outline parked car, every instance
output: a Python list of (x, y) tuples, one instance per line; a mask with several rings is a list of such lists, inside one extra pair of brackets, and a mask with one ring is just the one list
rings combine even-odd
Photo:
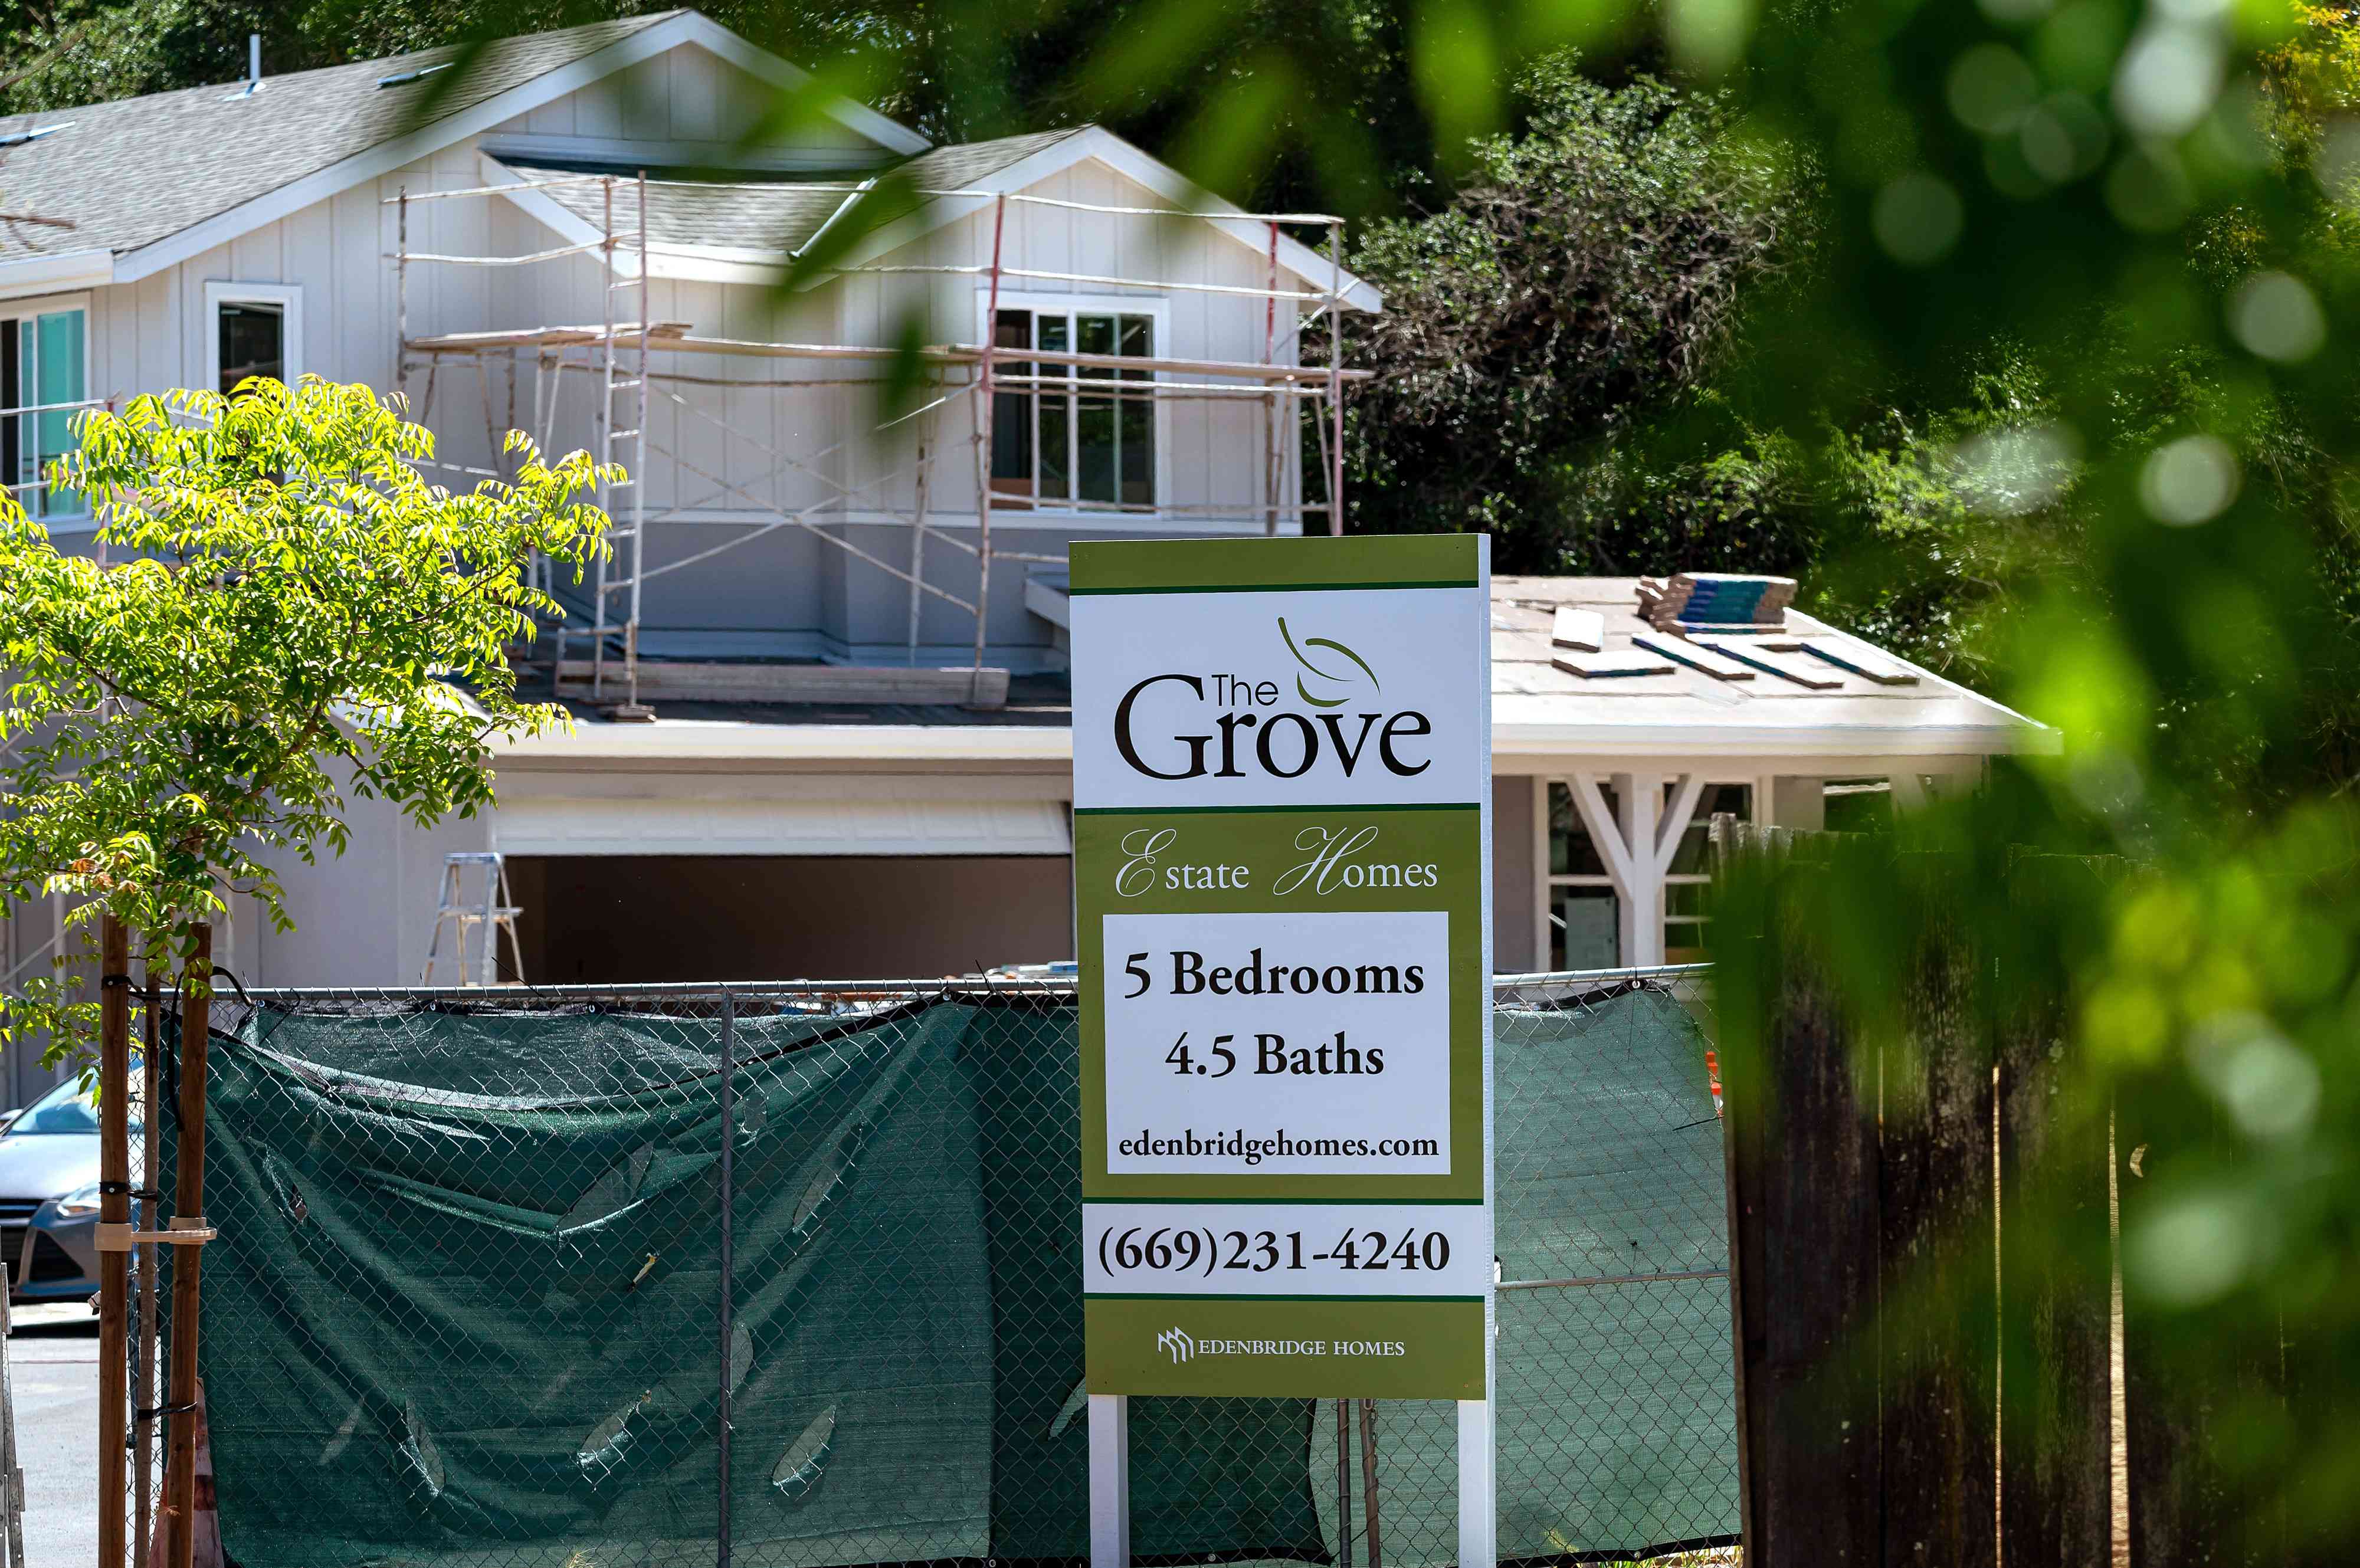
[(98, 1215), (99, 1143), (97, 1113), (91, 1095), (81, 1082), (70, 1079), (16, 1115), (0, 1133), (0, 1267), (5, 1267), (11, 1302), (71, 1301), (96, 1291), (99, 1269), (94, 1233)]

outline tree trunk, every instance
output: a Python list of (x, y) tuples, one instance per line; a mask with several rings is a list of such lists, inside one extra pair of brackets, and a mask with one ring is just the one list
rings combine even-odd
[[(127, 1320), (127, 1249), (104, 1250), (100, 1257), (99, 1441), (97, 1483), (99, 1561), (110, 1566), (126, 1561), (128, 1359)], [(130, 1221), (128, 1124), (130, 1088), (128, 1063), (130, 992), (128, 931), (118, 919), (104, 916), (101, 941), (100, 1181), (100, 1221), (106, 1225), (127, 1225)]]

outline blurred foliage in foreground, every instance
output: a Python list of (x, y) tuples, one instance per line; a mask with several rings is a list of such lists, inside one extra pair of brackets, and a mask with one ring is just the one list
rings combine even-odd
[[(1733, 401), (1801, 452), (1852, 452), (1893, 388), (1927, 388), (1917, 406), (1981, 408), (1962, 428), (1926, 424), (1899, 477), (1942, 487), (1919, 544), (1981, 528), (2035, 528), (2031, 562), (1993, 571), (1975, 649), (1993, 691), (2064, 732), (2064, 755), (2005, 770), (1990, 789), (1906, 825), (1903, 844), (1955, 868), (1941, 916), (1919, 895), (1924, 857), (1841, 855), (1817, 890), (1719, 931), (1723, 944), (1754, 941), (1765, 920), (1805, 932), (1872, 1044), (1883, 1042), (1904, 957), (1935, 918), (1952, 918), (2064, 999), (2056, 1113), (2067, 1141), (2101, 1137), (2110, 1115), (2143, 1175), (2122, 1168), (2125, 1302), (2180, 1387), (2217, 1394), (2216, 1416), (2195, 1430), (2256, 1519), (2276, 1499), (2305, 1530), (2349, 1526), (2360, 1502), (2360, 1416), (2339, 1388), (2360, 1349), (2360, 1189), (2349, 1166), (2359, 1145), (2360, 832), (2349, 789), (2353, 770), (2352, 472), (2360, 443), (2348, 368), (2360, 315), (2353, 247), (2348, 19), (2270, 5), (1987, 0), (1986, 5), (1840, 9), (1761, 28), (1732, 70), (1747, 134), (1808, 160), (1820, 180), (1812, 263), (1793, 286), (1760, 298), (1725, 382)], [(1841, 510), (1845, 463), (1813, 458), (1807, 489), (1838, 592), (1906, 583), (1893, 529)], [(2256, 1362), (2289, 1367), (2302, 1398), (2245, 1398)], [(2085, 866), (2027, 897), (2016, 870), (2047, 857)], [(2007, 1224), (2070, 1234), (2065, 1215), (2029, 1206)], [(1986, 991), (1978, 1003), (1994, 1035), (2020, 998)], [(2017, 392), (1976, 402), (1968, 393), (1997, 366)], [(2103, 1249), (2084, 1248), (2077, 1266), (2103, 1283)]]
[[(1420, 0), (1397, 7), (1169, 0), (1120, 4), (912, 3), (716, 11), (765, 42), (836, 51), (823, 65), (945, 135), (1103, 115), (1224, 191), (1411, 213), (1361, 250), (1395, 307), (1361, 342), (1405, 369), (1355, 413), (1364, 525), (1499, 527), (1503, 563), (1588, 567), (1807, 565), (1813, 605), (1924, 654), (2062, 731), (2064, 747), (1905, 826), (1910, 846), (1960, 858), (1967, 915), (1993, 942), (2038, 957), (2070, 1002), (2058, 1114), (2089, 1131), (2110, 1113), (2154, 1149), (2123, 1240), (2128, 1310), (2158, 1330), (2181, 1378), (2225, 1387), (2257, 1343), (2290, 1343), (2328, 1384), (2360, 1359), (2360, 855), (2351, 784), (2360, 757), (2360, 558), (2353, 530), (2360, 429), (2350, 369), (2360, 333), (2360, 44), (2349, 12), (2261, 0), (1876, 0), (1760, 8), (1743, 0)], [(2238, 1410), (2203, 1432), (2229, 1470), (2326, 1525), (2360, 1512), (2360, 1422), (2327, 1399)], [(1919, 909), (1891, 856), (1855, 855), (1802, 911), (1851, 1004), (1874, 1021)], [(462, 12), (381, 0), (318, 0), (297, 32), (371, 49), (463, 33)], [(2027, 853), (2103, 866), (2038, 902), (2006, 898), (2005, 867)], [(556, 1), (465, 14), (503, 28), (588, 19)], [(223, 0), (171, 0), (148, 11), (158, 28), (202, 11), (216, 34), (243, 31)]]

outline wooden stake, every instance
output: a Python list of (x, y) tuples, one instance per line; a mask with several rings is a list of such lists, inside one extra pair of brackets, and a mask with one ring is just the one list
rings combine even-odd
[[(169, 961), (151, 937), (146, 961), (143, 1043), (143, 1169), (140, 1184), (148, 1192), (137, 1212), (141, 1228), (152, 1231), (161, 1224), (160, 1205), (154, 1194), (161, 1173), (160, 980)], [(150, 1242), (140, 1249), (138, 1269), (139, 1333), (135, 1377), (135, 1410), (148, 1412), (158, 1404), (158, 1282), (161, 1247)], [(137, 1464), (134, 1475), (134, 1552), (131, 1568), (148, 1568), (153, 1515), (157, 1423), (152, 1413), (141, 1413), (136, 1420)]]
[[(181, 1246), (174, 1250), (169, 1350), (169, 1465), (166, 1491), (168, 1527), (167, 1568), (192, 1568), (195, 1507), (195, 1455), (198, 1340), (202, 1247)], [(199, 1220), (203, 1214), (207, 1044), (209, 1036), (213, 931), (210, 922), (201, 921), (192, 926), (192, 946), (186, 964), (180, 1034), (180, 1071), (174, 1222)]]
[[(127, 1251), (109, 1250), (101, 1254), (98, 1402), (99, 1449), (97, 1475), (99, 1560), (104, 1564), (119, 1564), (126, 1560), (128, 1361), (127, 1313)], [(130, 1220), (128, 1127), (130, 980), (127, 929), (112, 914), (103, 917), (101, 939), (100, 1183), (100, 1217), (103, 1224), (127, 1225)]]
[(1353, 1523), (1351, 1508), (1351, 1440), (1349, 1421), (1350, 1400), (1338, 1398), (1335, 1401), (1338, 1455), (1338, 1541), (1336, 1561), (1339, 1568), (1351, 1568)]

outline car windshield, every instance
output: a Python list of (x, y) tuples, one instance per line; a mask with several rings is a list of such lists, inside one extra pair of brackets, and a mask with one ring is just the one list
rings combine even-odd
[[(79, 1079), (69, 1079), (33, 1103), (6, 1130), (9, 1135), (96, 1134), (100, 1128), (93, 1094)], [(131, 1127), (136, 1132), (141, 1127), (137, 1105), (135, 1099)]]

